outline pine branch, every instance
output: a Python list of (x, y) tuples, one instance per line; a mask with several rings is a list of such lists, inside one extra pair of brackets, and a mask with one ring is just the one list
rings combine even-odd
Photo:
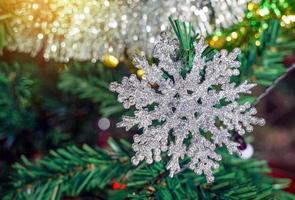
[(181, 22), (179, 19), (175, 20), (171, 20), (173, 19), (170, 17), (169, 18), (170, 23), (179, 42), (180, 52), (180, 56), (181, 58), (184, 62), (187, 68), (190, 69), (193, 63), (194, 53), (194, 48), (193, 44), (195, 41), (198, 35), (196, 34), (191, 24), (191, 23), (186, 24), (185, 22)]
[(40, 160), (35, 165), (22, 156), (22, 164), (15, 164), (13, 169), (17, 172), (12, 176), (13, 190), (7, 193), (4, 199), (61, 199), (62, 196), (78, 196), (83, 191), (87, 191), (94, 188), (98, 189), (106, 187), (114, 177), (120, 177), (120, 173), (124, 173), (124, 166), (120, 164), (126, 162), (126, 159), (123, 153), (114, 154), (100, 149), (96, 150), (86, 145), (81, 148), (78, 148), (74, 146), (68, 147), (65, 149), (59, 149), (55, 151), (50, 151), (50, 155)]
[(26, 71), (25, 67), (18, 65), (20, 64), (8, 65), (5, 63), (0, 63), (0, 91), (1, 89), (0, 98), (0, 135), (6, 137), (10, 137), (12, 138), (19, 133), (25, 130), (29, 130), (33, 129), (34, 125), (34, 121), (36, 114), (32, 109), (32, 95), (36, 81), (28, 71)]
[[(0, 137), (4, 143), (1, 147), (2, 152), (9, 150), (9, 157), (12, 158), (21, 151), (21, 153), (27, 153), (23, 149), (27, 143), (34, 143), (34, 147), (38, 147), (51, 144), (60, 144), (66, 140), (69, 136), (69, 134), (64, 133), (58, 125), (49, 127), (47, 123), (47, 117), (49, 114), (54, 112), (52, 108), (56, 108), (58, 107), (56, 103), (52, 103), (56, 97), (54, 95), (45, 97), (52, 88), (49, 88), (48, 83), (53, 83), (52, 79), (46, 77), (46, 79), (41, 78), (41, 73), (36, 65), (32, 64), (18, 64), (20, 63), (8, 64), (1, 61), (0, 66)], [(53, 118), (60, 120), (61, 116), (56, 114)], [(50, 104), (51, 108), (47, 109), (45, 108)], [(28, 138), (32, 136), (34, 140)]]
[[(182, 75), (185, 76), (188, 71), (190, 71), (191, 68), (193, 64), (193, 59), (195, 54), (194, 49), (194, 42), (195, 42), (199, 39), (199, 35), (195, 30), (191, 24), (192, 23), (186, 23), (178, 19), (174, 20), (170, 17), (169, 16), (169, 20), (173, 30), (179, 42), (180, 59), (183, 61), (184, 66), (182, 69)], [(212, 59), (214, 55), (216, 52), (213, 48), (207, 47), (203, 53), (203, 57), (205, 57), (207, 61), (208, 60)]]
[(279, 82), (288, 74), (291, 69), (286, 69), (284, 62), (285, 57), (292, 54), (295, 47), (294, 36), (285, 30), (281, 30), (279, 24), (278, 26), (279, 20), (269, 20), (267, 26), (268, 28), (263, 31), (260, 38), (257, 39), (261, 45), (257, 46), (254, 42), (250, 43), (248, 49), (245, 51), (243, 51), (239, 58), (241, 65), (240, 69), (241, 73), (239, 77), (238, 77), (233, 80), (239, 82), (245, 80), (251, 80), (259, 85), (268, 87), (265, 92), (257, 97), (247, 96), (242, 96), (240, 101), (242, 103), (247, 101), (253, 103), (254, 106), (272, 90), (276, 85)]
[[(127, 152), (131, 152), (130, 144), (124, 141), (117, 143), (110, 139), (111, 150), (95, 149), (85, 145), (80, 149), (74, 146), (50, 152), (50, 155), (38, 161), (34, 164), (26, 159), (22, 157), (22, 164), (15, 164), (11, 180), (8, 184), (7, 191), (3, 199), (5, 200), (16, 199), (60, 199), (65, 196), (76, 197), (87, 193), (102, 199), (209, 199), (278, 199), (287, 200), (295, 197), (290, 194), (286, 194), (280, 190), (288, 185), (288, 181), (281, 179), (273, 179), (262, 174), (269, 172), (265, 162), (252, 160), (242, 160), (238, 158), (224, 155), (225, 157), (219, 170), (215, 172), (216, 181), (212, 184), (207, 184), (204, 176), (197, 176), (189, 170), (177, 175), (173, 178), (169, 178), (165, 168), (161, 162), (150, 165), (142, 164), (139, 166), (135, 167), (129, 162), (130, 156)], [(116, 191), (112, 190), (112, 184), (117, 181), (121, 184), (126, 184), (126, 188)]]
[(271, 86), (266, 89), (263, 93), (258, 96), (254, 104), (255, 105), (256, 105), (265, 97), (279, 84), (279, 82), (283, 80), (291, 71), (295, 70), (295, 64), (292, 65), (292, 66), (287, 69), (285, 73), (275, 80)]
[[(247, 49), (243, 51), (239, 58), (241, 65), (240, 70), (241, 74), (238, 81), (253, 79), (251, 80), (263, 86), (268, 86), (272, 85), (273, 81), (283, 74), (286, 70), (283, 63), (285, 56), (292, 54), (293, 49), (295, 48), (295, 44), (292, 37), (286, 36), (286, 33), (281, 30), (280, 31), (279, 20), (269, 20), (267, 27), (261, 35), (261, 37), (256, 40), (249, 43)], [(258, 41), (259, 45), (256, 45)]]
[(108, 86), (110, 82), (119, 79), (118, 70), (116, 75), (112, 74), (110, 70), (105, 69), (105, 67), (100, 64), (96, 65), (88, 63), (82, 66), (82, 65), (78, 63), (74, 63), (61, 73), (60, 78), (58, 85), (59, 89), (70, 94), (79, 96), (79, 98), (84, 99), (90, 100), (94, 103), (99, 104), (100, 112), (103, 116), (107, 117), (114, 114), (122, 113), (123, 107), (117, 102), (116, 97), (113, 93), (109, 91)]

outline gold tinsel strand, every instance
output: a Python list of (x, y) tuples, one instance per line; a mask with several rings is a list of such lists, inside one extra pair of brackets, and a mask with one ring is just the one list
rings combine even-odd
[(241, 20), (243, 15), (247, 0), (173, 0), (169, 1), (155, 0), (83, 0), (45, 0), (41, 1), (27, 0), (15, 0), (13, 1), (5, 1), (5, 7), (11, 12), (14, 17), (9, 22), (10, 27), (13, 27), (12, 33), (12, 37), (9, 37), (7, 47), (11, 50), (29, 53), (34, 56), (42, 51), (45, 59), (53, 59), (58, 61), (67, 62), (71, 59), (80, 60), (90, 60), (94, 62), (101, 60), (103, 55), (108, 54), (120, 59), (124, 57), (126, 52), (132, 54), (140, 49), (149, 54), (152, 50), (153, 43), (155, 43), (160, 32), (169, 28), (168, 16), (178, 17), (192, 22), (202, 34), (210, 33), (214, 30), (229, 26)]
[(114, 56), (120, 56), (124, 51), (124, 43), (121, 38), (121, 36), (117, 29), (118, 24), (117, 19), (122, 15), (121, 7), (122, 1), (117, 1), (77, 0), (51, 0), (41, 1), (24, 0), (12, 2), (7, 6), (15, 16), (10, 25), (13, 29), (13, 35), (8, 41), (8, 49), (30, 53), (34, 56), (42, 50), (45, 59), (52, 58), (59, 61), (67, 62), (71, 59), (82, 60), (91, 60), (94, 62), (102, 57), (105, 53), (114, 54)]

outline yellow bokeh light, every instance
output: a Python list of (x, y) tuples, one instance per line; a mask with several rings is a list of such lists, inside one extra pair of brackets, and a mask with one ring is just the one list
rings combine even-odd
[(230, 42), (232, 39), (230, 36), (227, 36), (226, 39), (226, 41)]
[(255, 44), (256, 46), (260, 46), (261, 44), (261, 42), (260, 41), (256, 41)]
[(248, 10), (251, 11), (254, 9), (255, 5), (254, 3), (249, 3), (248, 6)]
[(233, 32), (232, 31), (231, 36), (233, 39), (237, 39), (238, 37), (238, 36), (237, 32)]
[(218, 41), (218, 39), (219, 37), (215, 35), (216, 36), (213, 36), (212, 40), (214, 41)]

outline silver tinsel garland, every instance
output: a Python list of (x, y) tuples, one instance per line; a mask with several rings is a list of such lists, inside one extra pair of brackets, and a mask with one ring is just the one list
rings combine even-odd
[(248, 0), (129, 0), (125, 1), (121, 0), (55, 0), (39, 1), (25, 0), (21, 1), (11, 2), (12, 12), (16, 16), (9, 21), (13, 31), (12, 37), (9, 39), (7, 47), (12, 50), (31, 53), (33, 56), (39, 53), (43, 48), (43, 54), (46, 59), (54, 59), (58, 61), (66, 62), (71, 59), (80, 60), (90, 60), (95, 61), (102, 58), (104, 54), (108, 54), (118, 57), (116, 58), (124, 57), (125, 51), (132, 54), (136, 51), (144, 52), (150, 55), (153, 45), (161, 31), (168, 30), (169, 24), (168, 17), (181, 18), (191, 22), (196, 27), (198, 32), (204, 35), (222, 27), (227, 27), (237, 22), (243, 18), (244, 11)]
[(130, 0), (130, 9), (127, 9), (128, 23), (130, 28), (126, 40), (128, 45), (128, 49), (132, 51), (135, 49), (141, 49), (150, 55), (155, 43), (159, 38), (160, 32), (170, 30), (170, 26), (168, 17), (178, 18), (184, 21), (190, 21), (195, 28), (197, 32), (204, 36), (208, 34), (221, 29), (222, 28), (226, 28), (242, 20), (244, 16), (244, 12), (246, 8), (248, 0), (171, 0), (149, 0), (145, 1), (139, 0)]
[[(145, 57), (135, 57), (136, 67), (145, 71), (142, 81), (134, 75), (123, 78), (122, 83), (111, 83), (110, 90), (118, 93), (118, 101), (123, 103), (123, 107), (127, 109), (134, 105), (136, 110), (133, 116), (123, 116), (123, 121), (118, 123), (118, 127), (124, 127), (128, 130), (136, 125), (144, 133), (134, 135), (133, 149), (136, 153), (131, 161), (136, 165), (143, 160), (150, 164), (161, 160), (161, 152), (167, 151), (170, 158), (167, 167), (172, 177), (182, 170), (181, 161), (186, 157), (190, 158), (190, 162), (185, 166), (191, 169), (197, 174), (205, 174), (208, 182), (214, 182), (213, 171), (219, 167), (218, 162), (223, 158), (216, 151), (218, 147), (225, 146), (230, 153), (239, 153), (238, 144), (230, 139), (232, 130), (242, 135), (246, 132), (251, 132), (256, 124), (263, 125), (264, 120), (255, 117), (256, 111), (249, 103), (241, 105), (237, 102), (241, 93), (250, 93), (250, 89), (256, 85), (245, 82), (239, 85), (230, 82), (230, 78), (239, 74), (240, 63), (235, 60), (240, 51), (236, 49), (229, 54), (225, 49), (216, 54), (211, 61), (207, 61), (201, 56), (206, 47), (202, 38), (194, 44), (195, 55), (191, 71), (184, 78), (180, 73), (183, 63), (177, 57), (179, 48), (178, 43), (164, 36), (155, 47), (153, 57), (158, 60), (157, 64), (150, 65)], [(164, 73), (169, 75), (165, 79)], [(225, 106), (220, 102), (226, 102)], [(187, 144), (184, 140), (190, 140)]]

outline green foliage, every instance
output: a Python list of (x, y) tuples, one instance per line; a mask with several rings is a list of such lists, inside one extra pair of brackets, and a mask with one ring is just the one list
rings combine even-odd
[(194, 53), (194, 46), (193, 44), (196, 39), (197, 35), (194, 30), (191, 24), (187, 24), (183, 22), (182, 23), (179, 19), (175, 20), (172, 20), (171, 16), (170, 19), (169, 17), (170, 23), (179, 42), (180, 50), (180, 55), (185, 64), (187, 69), (184, 70), (189, 70), (191, 67), (193, 63)]
[(113, 171), (115, 169), (119, 170), (119, 162), (105, 152), (101, 150), (96, 151), (88, 146), (85, 145), (80, 149), (74, 146), (50, 152), (50, 156), (39, 161), (35, 166), (23, 157), (23, 165), (17, 164), (13, 168), (19, 172), (14, 175), (14, 191), (8, 195), (3, 199), (60, 199), (64, 195), (76, 196), (83, 191), (96, 188), (103, 188), (109, 182), (112, 177)]
[[(230, 200), (241, 199), (245, 200), (249, 199), (263, 199), (268, 200), (273, 199), (288, 200), (294, 199), (295, 197), (280, 190), (288, 185), (288, 181), (283, 179), (273, 179), (264, 175), (269, 169), (263, 161), (249, 160), (242, 160), (238, 158), (225, 155), (221, 168), (215, 172), (216, 181), (212, 184), (207, 184), (204, 176), (197, 176), (191, 171), (187, 170), (177, 175), (173, 178), (169, 178), (164, 166), (161, 162), (150, 165), (142, 164), (136, 167), (132, 166), (129, 160), (131, 151), (130, 144), (123, 140), (119, 144), (111, 140), (109, 142), (111, 149), (107, 150), (101, 149), (94, 149), (86, 145), (81, 148), (73, 146), (53, 151), (46, 157), (33, 163), (22, 157), (22, 163), (18, 163), (14, 165), (14, 171), (10, 181), (6, 187), (7, 192), (4, 196), (3, 200), (18, 199), (40, 199), (44, 200), (49, 199), (60, 199), (65, 196), (75, 197), (81, 195), (86, 194), (104, 199), (163, 199), (167, 200), (174, 199), (199, 199), (204, 200), (219, 199)], [(116, 182), (127, 185), (124, 190), (112, 190), (112, 184)]]
[[(241, 80), (247, 80), (251, 79), (258, 84), (265, 86), (270, 86), (273, 82), (276, 79), (286, 71), (285, 67), (283, 63), (285, 56), (290, 55), (295, 47), (295, 43), (292, 37), (285, 37), (285, 33), (280, 29), (279, 22), (278, 20), (270, 20), (268, 24), (268, 28), (263, 31), (260, 38), (253, 42), (249, 43), (249, 47), (245, 50), (239, 58), (241, 62), (241, 77), (240, 75)], [(257, 46), (256, 42), (260, 43)]]
[(13, 137), (17, 133), (27, 130), (32, 130), (34, 126), (34, 122), (36, 117), (36, 113), (32, 109), (32, 94), (36, 81), (25, 67), (18, 64), (8, 65), (4, 63), (0, 63), (0, 122), (0, 136), (8, 136)]
[[(65, 108), (65, 102), (59, 101), (57, 104), (56, 97), (50, 93), (50, 90), (55, 89), (47, 83), (52, 81), (51, 77), (47, 74), (42, 74), (41, 70), (36, 65), (25, 63), (21, 64), (17, 63), (13, 64), (9, 64), (2, 62), (0, 64), (0, 117), (0, 138), (5, 141), (5, 145), (1, 146), (1, 150), (6, 149), (13, 148), (13, 145), (19, 145), (16, 150), (10, 152), (16, 153), (25, 147), (21, 144), (29, 142), (34, 144), (32, 148), (44, 148), (45, 144), (53, 144), (54, 146), (63, 142), (69, 139), (69, 134), (61, 133), (65, 130), (61, 129), (60, 124), (48, 125), (54, 121), (50, 117), (52, 116), (56, 120), (62, 121), (64, 117), (62, 113), (61, 107)], [(55, 111), (60, 108), (59, 112)]]
[[(6, 167), (7, 162), (12, 162), (18, 158), (21, 153), (27, 155), (31, 158), (49, 149), (80, 142), (86, 142), (90, 144), (96, 144), (97, 140), (97, 130), (96, 125), (99, 118), (98, 107), (92, 102), (75, 98), (57, 87), (59, 79), (58, 80), (60, 66), (53, 63), (45, 63), (40, 67), (27, 60), (28, 63), (16, 64), (7, 64), (3, 62), (0, 63), (0, 136), (1, 147), (0, 164), (2, 170), (4, 169), (2, 161), (5, 160), (4, 164)], [(73, 88), (76, 85), (69, 85)], [(109, 74), (104, 74), (107, 78)], [(77, 84), (80, 85), (78, 80)]]
[[(194, 42), (199, 39), (198, 36), (199, 36), (194, 29), (191, 24), (191, 23), (186, 24), (188, 23), (183, 22), (178, 19), (177, 20), (173, 20), (170, 16), (169, 20), (175, 34), (179, 42), (180, 59), (182, 60), (184, 65), (181, 72), (183, 76), (190, 70), (191, 70), (193, 64), (195, 51), (194, 46)], [(206, 60), (211, 60), (216, 52), (213, 48), (207, 47), (203, 53), (203, 58), (204, 56)]]
[(60, 79), (58, 85), (59, 89), (70, 94), (79, 96), (79, 98), (83, 99), (87, 99), (98, 105), (100, 113), (104, 116), (107, 117), (114, 114), (122, 113), (124, 109), (117, 101), (115, 94), (109, 91), (108, 87), (110, 82), (121, 79), (121, 76), (117, 69), (115, 72), (118, 74), (111, 73), (113, 72), (102, 65), (98, 64), (87, 63), (83, 64), (75, 63), (70, 66), (60, 74)]

